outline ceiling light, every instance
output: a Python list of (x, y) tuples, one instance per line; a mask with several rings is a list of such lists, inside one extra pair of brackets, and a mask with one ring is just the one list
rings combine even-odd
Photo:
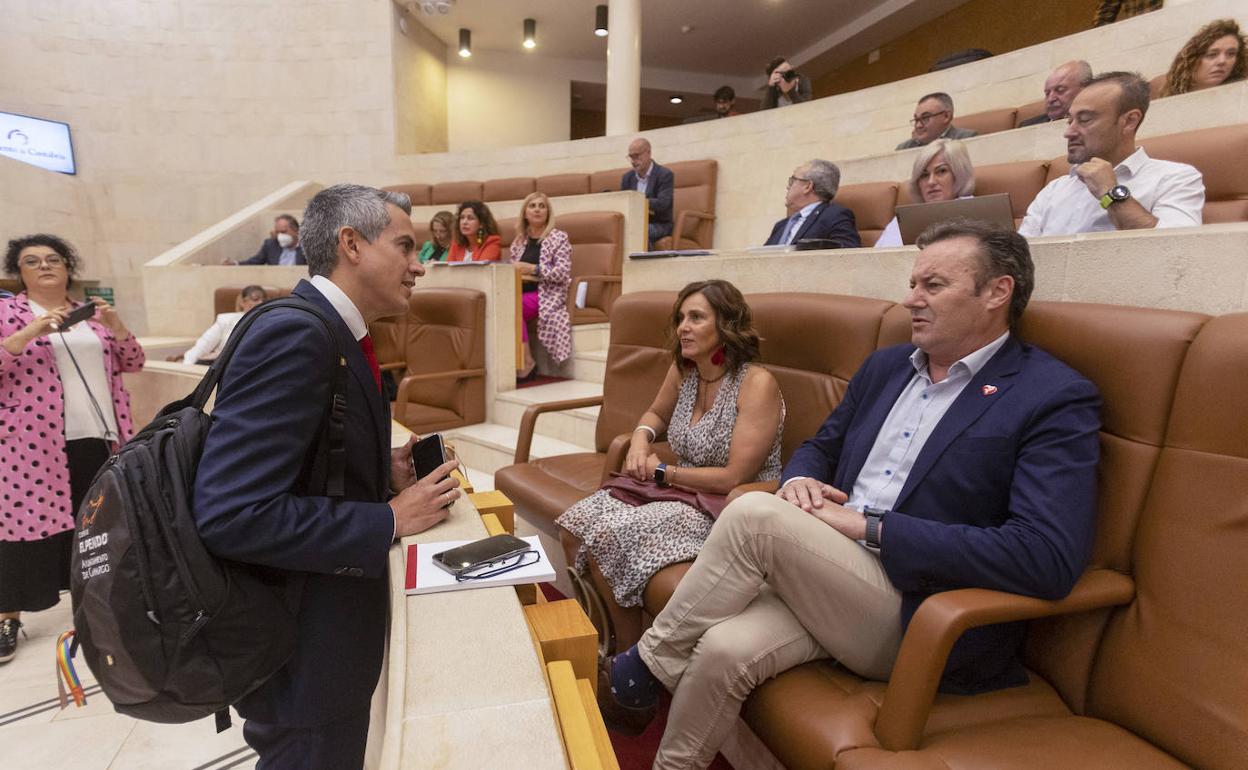
[(471, 34), (469, 29), (463, 28), (459, 28), (459, 45), (458, 52), (460, 57), (467, 58), (472, 55), (471, 48)]
[(528, 18), (523, 20), (523, 47), (527, 49), (532, 49), (536, 47), (536, 19)]
[(417, 7), (424, 15), (433, 16), (438, 14), (445, 15), (450, 12), (455, 0), (419, 0), (421, 1), (411, 3), (414, 12)]
[(608, 5), (597, 5), (595, 11), (595, 23), (594, 34), (600, 37), (604, 37), (608, 35)]
[(444, 15), (448, 14), (454, 1), (455, 0), (438, 0), (435, 4), (438, 13)]
[(672, 104), (679, 104), (683, 103), (683, 98), (680, 94), (677, 94), (670, 96), (669, 101)]

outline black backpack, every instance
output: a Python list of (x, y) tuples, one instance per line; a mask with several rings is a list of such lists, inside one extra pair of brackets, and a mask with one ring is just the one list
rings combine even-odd
[(191, 506), (196, 469), (213, 419), (202, 410), (221, 379), (233, 353), (253, 322), (264, 313), (284, 306), (313, 313), (327, 328), (335, 347), (332, 382), (333, 396), (318, 442), (305, 462), (299, 487), (307, 493), (343, 496), (343, 420), (345, 413), (345, 363), (334, 327), (318, 308), (296, 296), (262, 304), (241, 319), (222, 352), (191, 395), (170, 404), (102, 466), (79, 510), (71, 562), (71, 591), (76, 640), (103, 691), (119, 713), (152, 722), (181, 723), (216, 714), (218, 731), (230, 726), (228, 708), (265, 682), (286, 663), (293, 651), (302, 578), (288, 573), (217, 559), (201, 544)]

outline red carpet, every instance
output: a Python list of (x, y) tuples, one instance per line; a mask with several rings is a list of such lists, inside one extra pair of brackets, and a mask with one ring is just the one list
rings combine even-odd
[(517, 382), (517, 389), (525, 388), (565, 381), (570, 378), (548, 375), (536, 375), (533, 379), (522, 382)]
[[(654, 720), (643, 733), (635, 737), (617, 733), (613, 731), (609, 733), (621, 770), (647, 770), (652, 767), (666, 725), (671, 698), (665, 690), (661, 695), (659, 710)], [(550, 584), (542, 583), (541, 588), (548, 601), (558, 601), (566, 598)], [(708, 770), (734, 770), (722, 756), (717, 755)]]

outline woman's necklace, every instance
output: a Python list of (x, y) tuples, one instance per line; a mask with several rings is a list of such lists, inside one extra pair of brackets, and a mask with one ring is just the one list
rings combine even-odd
[(698, 372), (698, 404), (700, 407), (700, 412), (703, 416), (709, 412), (710, 407), (713, 403), (713, 397), (710, 396), (711, 386), (723, 379), (727, 372), (726, 370), (718, 376), (712, 379), (705, 379)]

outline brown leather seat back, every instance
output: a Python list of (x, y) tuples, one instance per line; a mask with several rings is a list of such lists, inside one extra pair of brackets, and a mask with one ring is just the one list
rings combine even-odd
[(814, 435), (843, 397), (849, 380), (872, 352), (884, 317), (893, 303), (870, 298), (812, 293), (766, 293), (746, 295), (757, 330), (762, 338), (760, 360), (776, 377), (787, 406), (782, 443), (782, 458), (785, 462), (802, 442)]
[[(571, 285), (575, 287), (580, 276), (610, 275), (621, 276), (624, 245), (624, 215), (618, 212), (576, 212), (556, 216), (555, 226), (566, 232), (572, 245)], [(585, 308), (579, 309), (570, 301), (569, 310), (573, 324), (607, 322), (612, 305), (620, 294), (621, 283), (590, 282), (587, 292)]]
[(1161, 98), (1161, 93), (1165, 85), (1167, 78), (1167, 73), (1162, 73), (1149, 80), (1149, 85), (1150, 99), (1154, 99)]
[(404, 193), (408, 195), (413, 206), (431, 205), (431, 185), (416, 183), (407, 184), (392, 185), (381, 188), (384, 190)]
[(958, 115), (953, 122), (956, 127), (964, 129), (973, 129), (981, 135), (999, 132), (1014, 129), (1016, 122), (1017, 108), (1011, 107), (985, 111), (967, 115)]
[(1046, 183), (1048, 165), (1047, 161), (1022, 161), (1016, 162), (979, 166), (974, 169), (975, 183), (974, 195), (979, 196), (1002, 193), (1009, 193), (1016, 227), (1021, 222), (1030, 204)]
[[(1208, 317), (1194, 313), (1086, 303), (1034, 302), (1026, 309), (1019, 332), (1022, 339), (1050, 353), (1084, 375), (1098, 387), (1102, 398), (1101, 460), (1099, 474), (1098, 524), (1091, 565), (1127, 572), (1133, 571), (1131, 549), (1151, 475), (1159, 455), (1172, 408), (1174, 388), (1190, 344)], [(1077, 712), (1082, 709), (1092, 659), (1107, 613), (1092, 613), (1032, 624), (1028, 663), (1050, 681)]]
[(1248, 314), (1239, 313), (1211, 319), (1200, 331), (1183, 361), (1164, 443), (1133, 544), (1135, 600), (1113, 615), (1098, 652), (1089, 695), (1089, 714), (1112, 721), (1164, 749), (1189, 766), (1208, 768), (1243, 768), (1248, 751), (1248, 605), (1244, 588), (1248, 585), (1248, 395)]
[(879, 335), (876, 344), (877, 349), (911, 342), (911, 312), (899, 302), (890, 307), (882, 321)]
[(884, 229), (893, 218), (898, 200), (898, 184), (894, 182), (872, 182), (850, 185), (843, 185), (838, 189), (834, 202), (849, 209), (854, 213), (856, 226), (864, 246), (873, 246)]
[(531, 177), (516, 177), (502, 179), (486, 180), (482, 186), (482, 201), (501, 201), (522, 200), (528, 195), (535, 191), (535, 180)]
[[(485, 367), (485, 294), (478, 290), (442, 287), (413, 290), (406, 319), (402, 326), (405, 336), (406, 376), (460, 369), (477, 369)], [(468, 379), (443, 379), (414, 384), (409, 390), (408, 401), (452, 411), (467, 424), (484, 420), (484, 376)]]
[[(681, 211), (690, 210), (714, 215), (718, 165), (716, 160), (697, 160), (671, 163), (668, 167), (674, 173), (673, 224)], [(685, 232), (680, 234), (680, 239), (662, 239), (655, 248), (712, 248), (714, 222), (709, 220), (690, 220), (685, 223)]]
[(590, 192), (590, 175), (585, 173), (567, 173), (562, 174), (547, 175), (538, 177), (535, 181), (536, 190), (542, 192), (551, 197), (586, 194)]
[(495, 212), (496, 220), (499, 230), (501, 255), (500, 259), (505, 261), (510, 259), (509, 252), (510, 246), (515, 236), (518, 223), (518, 217), (497, 218), (497, 212)]
[(630, 433), (653, 401), (672, 361), (671, 355), (666, 348), (673, 307), (677, 294), (673, 292), (638, 292), (621, 296), (614, 304), (610, 318), (610, 339), (603, 382), (603, 402), (596, 425), (595, 442), (597, 452), (605, 452), (616, 435)]
[(1024, 104), (1017, 108), (1015, 119), (1015, 125), (1016, 127), (1025, 121), (1045, 113), (1046, 111), (1046, 101), (1042, 99)]
[[(239, 285), (229, 287), (218, 287), (214, 292), (214, 314), (237, 312), (239, 308), (238, 302), (240, 293), (244, 287)], [(280, 288), (268, 285), (262, 285), (270, 300), (289, 296), (292, 288)]]
[(590, 192), (593, 193), (619, 191), (623, 175), (631, 169), (626, 167), (624, 168), (612, 169), (595, 172), (590, 175)]
[(483, 200), (483, 184), (478, 181), (455, 181), (451, 182), (444, 182), (433, 185), (430, 202), (434, 205), (455, 205), (468, 200)]
[(1202, 173), (1206, 190), (1206, 200), (1203, 212), (1203, 221), (1207, 223), (1248, 221), (1248, 163), (1243, 159), (1248, 158), (1248, 123), (1192, 131), (1145, 139), (1139, 141), (1150, 157), (1184, 163), (1194, 166)]

